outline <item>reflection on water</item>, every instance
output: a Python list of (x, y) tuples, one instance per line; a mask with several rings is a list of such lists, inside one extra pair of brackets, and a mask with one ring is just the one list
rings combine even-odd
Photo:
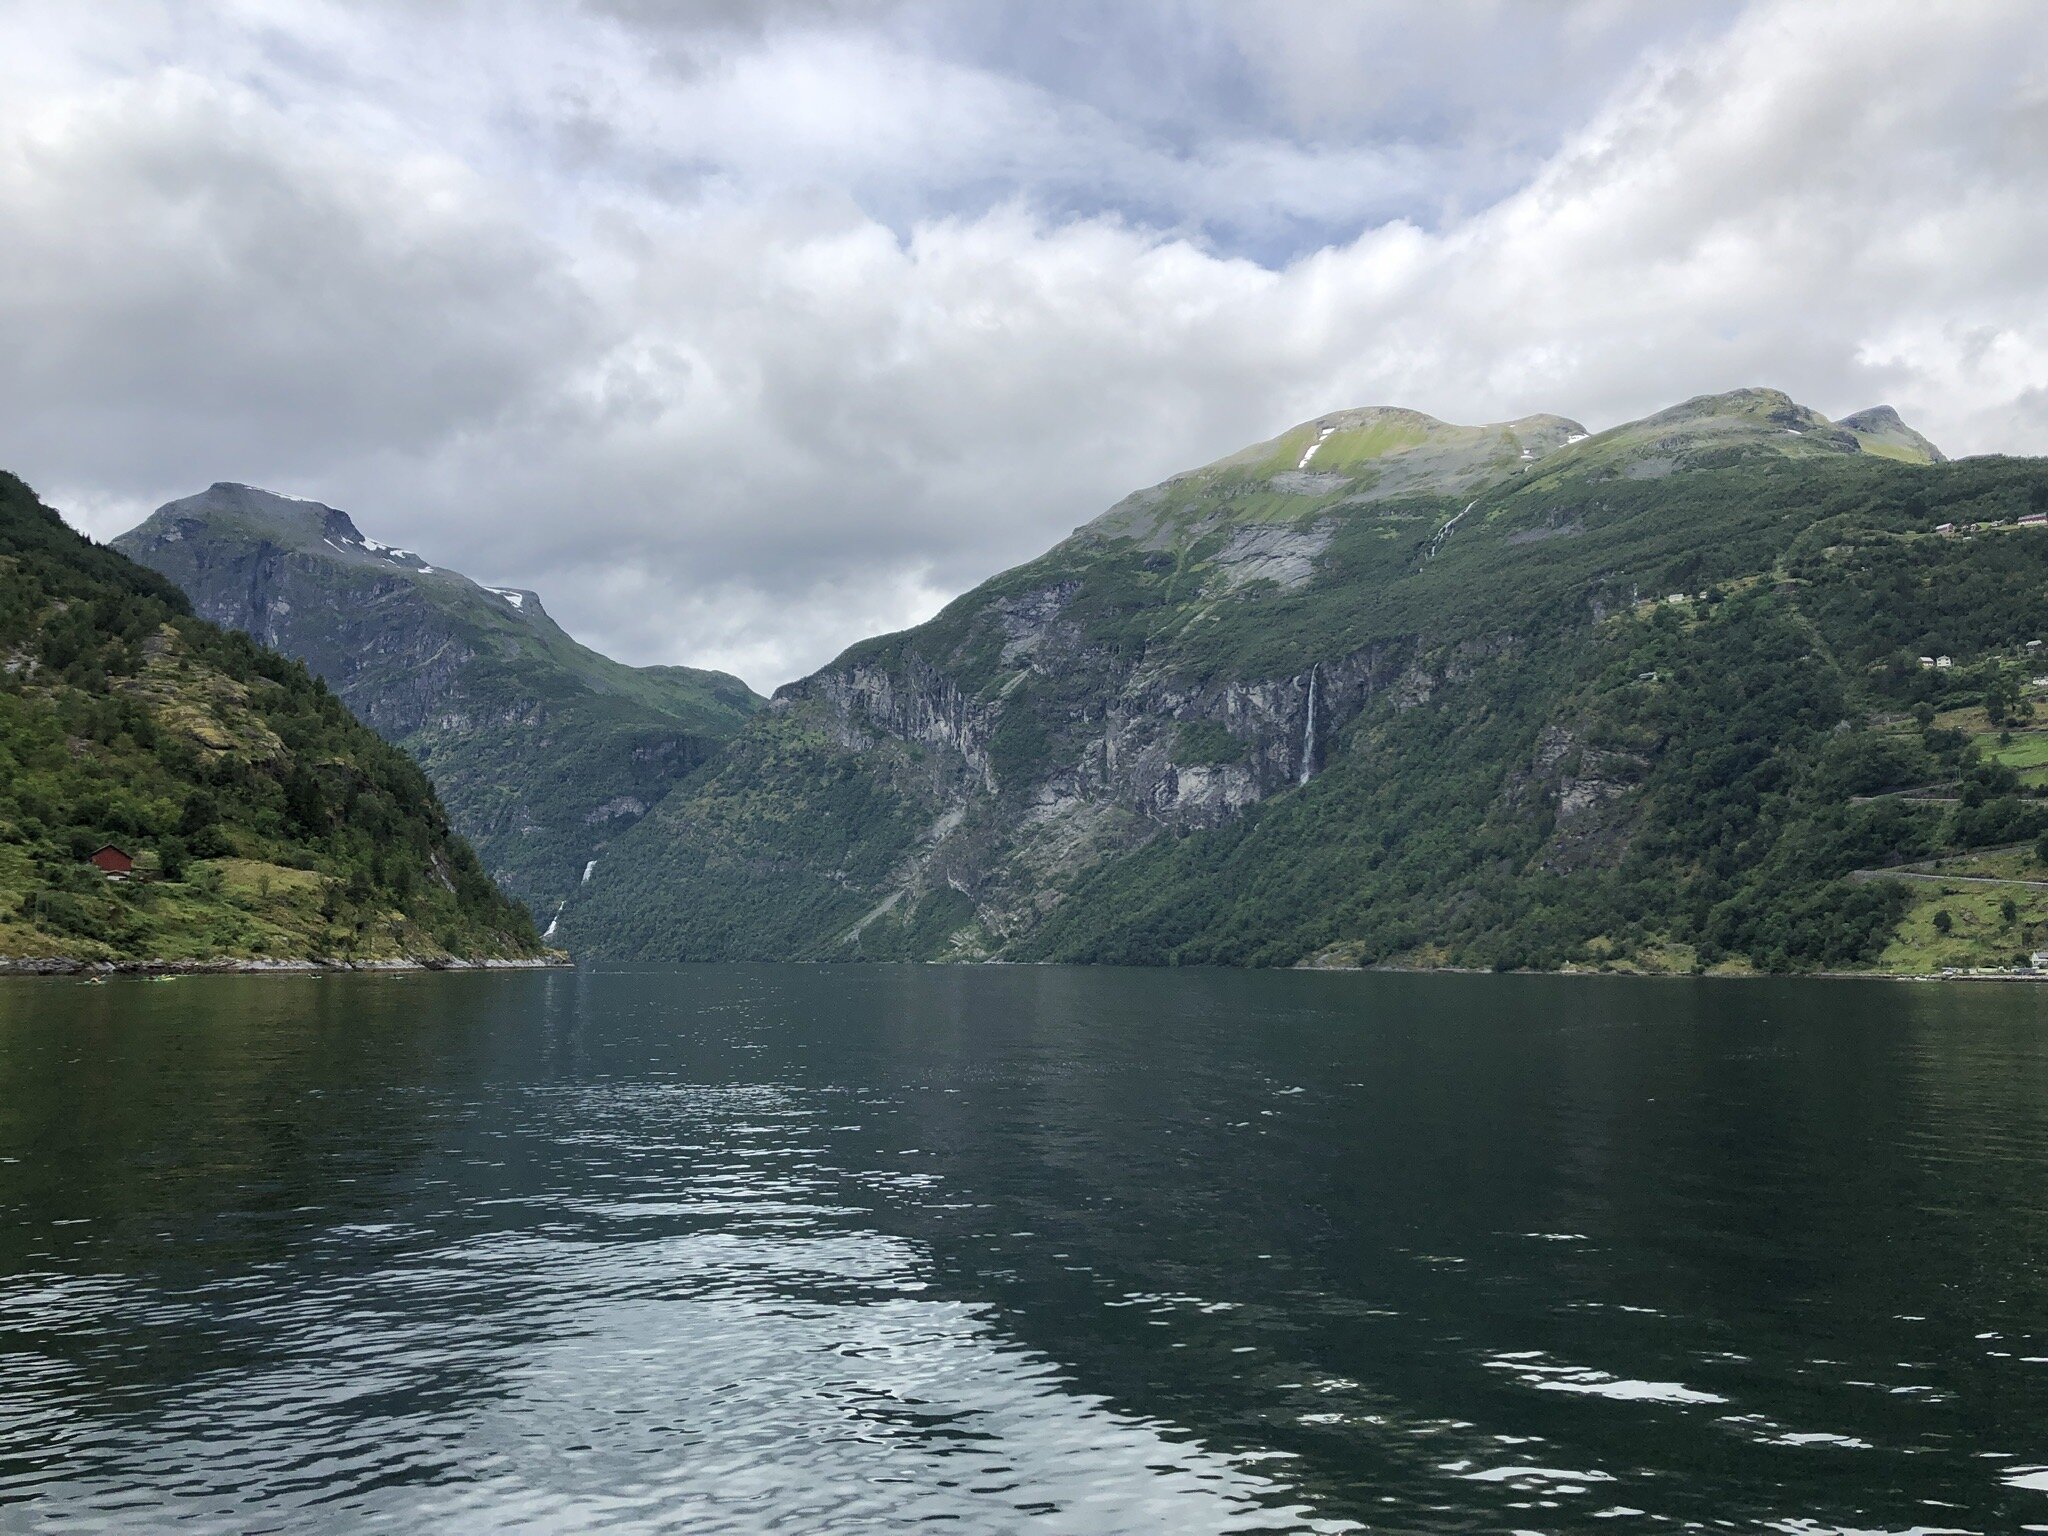
[(2048, 999), (2029, 989), (905, 968), (712, 967), (551, 975), (10, 984), (0, 996), (0, 1530), (862, 1531), (933, 1521), (969, 1531), (1611, 1531), (1679, 1525), (1795, 1532), (2048, 1529)]

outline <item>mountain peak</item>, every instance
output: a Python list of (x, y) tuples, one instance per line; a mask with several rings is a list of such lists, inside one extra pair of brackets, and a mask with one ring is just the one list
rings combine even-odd
[(286, 495), (238, 482), (217, 481), (200, 493), (166, 503), (116, 543), (173, 543), (204, 528), (258, 535), (272, 544), (297, 552), (370, 562), (420, 575), (434, 575), (437, 569), (410, 550), (388, 545), (363, 534), (346, 512), (313, 500)]
[(1750, 459), (1808, 459), (1875, 452), (1894, 459), (1924, 458), (1911, 444), (1922, 444), (1926, 455), (1936, 450), (1900, 424), (1900, 442), (1881, 446), (1881, 435), (1833, 421), (1781, 390), (1764, 387), (1747, 387), (1697, 396), (1641, 418), (1614, 426), (1540, 467), (1537, 482), (1556, 485), (1567, 479), (1600, 478), (1656, 479), (1676, 472), (1727, 467)]
[(1207, 466), (1174, 477), (1124, 500), (1088, 527), (1095, 536), (1134, 537), (1149, 547), (1180, 546), (1221, 525), (1249, 521), (1288, 521), (1413, 497), (1469, 497), (1518, 475), (1543, 458), (1588, 436), (1580, 423), (1551, 413), (1480, 425), (1455, 424), (1404, 406), (1365, 406), (1329, 412)]
[(336, 509), (308, 499), (286, 495), (240, 482), (217, 481), (201, 492), (167, 504), (162, 510), (174, 509), (186, 515), (219, 514), (274, 524), (288, 528), (324, 523), (325, 515)]
[(1896, 410), (1888, 405), (1878, 405), (1841, 418), (1836, 425), (1851, 432), (1856, 437), (1864, 452), (1908, 462), (1927, 463), (1945, 462), (1947, 456), (1926, 437), (1905, 423)]
[(221, 481), (199, 494), (168, 503), (113, 546), (176, 582), (206, 618), (244, 631), (306, 663), (366, 724), (415, 754), (432, 775), (456, 824), (472, 836), (491, 869), (518, 894), (554, 911), (613, 834), (639, 816), (669, 785), (695, 769), (761, 703), (737, 678), (690, 668), (632, 668), (580, 645), (554, 622), (530, 588), (484, 585), (364, 534), (337, 508)]
[(1946, 457), (1933, 443), (1905, 423), (1894, 408), (1882, 404), (1833, 421), (1776, 388), (1748, 387), (1716, 394), (1701, 395), (1614, 430), (1639, 437), (1664, 435), (1667, 443), (1676, 439), (1668, 434), (1692, 434), (1704, 442), (1734, 443), (1757, 434), (1808, 439), (1796, 449), (1870, 454), (1905, 462), (1923, 463), (1942, 462)]
[(1918, 464), (1940, 462), (1942, 452), (1883, 405), (1835, 422), (1779, 389), (1751, 386), (1697, 396), (1596, 434), (1561, 414), (1534, 414), (1502, 422), (1465, 426), (1399, 406), (1365, 406), (1327, 412), (1227, 457), (1132, 494), (1078, 532), (1085, 537), (1131, 538), (1147, 549), (1183, 549), (1218, 529), (1251, 523), (1306, 524), (1333, 516), (1376, 515), (1385, 504), (1433, 498), (1458, 504), (1513, 484), (1559, 485), (1575, 480), (1646, 479), (1760, 459), (1803, 459), (1864, 455)]
[(544, 616), (545, 612), (538, 593), (529, 589), (486, 586), (483, 590), (502, 600), (512, 608), (527, 617)]
[(1699, 395), (1642, 419), (1637, 425), (1647, 426), (1714, 421), (1761, 424), (1800, 434), (1834, 425), (1818, 412), (1800, 404), (1783, 391), (1764, 387), (1746, 387), (1720, 393)]

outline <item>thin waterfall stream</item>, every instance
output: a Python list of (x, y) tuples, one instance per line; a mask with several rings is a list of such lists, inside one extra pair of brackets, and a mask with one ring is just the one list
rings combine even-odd
[(1312, 776), (1316, 743), (1316, 699), (1318, 663), (1312, 665), (1310, 672), (1301, 764), (1298, 784), (1306, 785)]
[(1423, 563), (1427, 563), (1435, 558), (1455, 527), (1477, 504), (1476, 498), (1447, 521), (1434, 537), (1428, 547), (1423, 558)]

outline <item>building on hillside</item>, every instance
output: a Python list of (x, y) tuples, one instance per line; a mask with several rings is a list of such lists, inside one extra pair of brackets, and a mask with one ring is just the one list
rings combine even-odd
[(87, 861), (99, 869), (110, 879), (127, 879), (133, 874), (134, 861), (128, 853), (113, 845), (104, 845), (89, 856)]
[(1918, 658), (1918, 663), (1920, 667), (1927, 669), (1932, 669), (1935, 665), (1935, 657), (1924, 655)]
[(2048, 970), (2048, 950), (2035, 950), (2030, 957), (2031, 967), (2036, 970)]
[(2020, 516), (2017, 523), (2021, 526), (2035, 526), (2048, 524), (2048, 513), (2032, 513)]
[(1937, 669), (1950, 669), (1953, 665), (1953, 657), (1946, 655), (1940, 655), (1935, 658), (1934, 664)]

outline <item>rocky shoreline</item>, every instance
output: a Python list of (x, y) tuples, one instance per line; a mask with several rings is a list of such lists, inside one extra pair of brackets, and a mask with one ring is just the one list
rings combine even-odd
[(469, 971), (523, 970), (573, 967), (574, 961), (557, 950), (546, 956), (527, 959), (423, 957), (368, 961), (221, 958), (209, 960), (136, 960), (102, 961), (63, 957), (0, 957), (0, 976), (104, 976), (121, 975), (166, 976), (229, 974), (263, 974), (296, 975), (360, 972)]
[(2048, 982), (2048, 971), (1954, 968), (1933, 972), (1896, 972), (1872, 970), (1812, 970), (1776, 972), (1752, 970), (1669, 971), (1580, 968), (1494, 971), (1490, 968), (1385, 964), (1358, 967), (1307, 962), (1284, 967), (1292, 971), (1330, 974), (1347, 972), (1418, 975), (1495, 975), (1612, 978), (1688, 981), (1850, 980), (1917, 983), (1969, 981), (1980, 982)]
[[(387, 973), (575, 969), (576, 961), (560, 950), (546, 956), (527, 959), (430, 957), (367, 961), (262, 959), (94, 961), (67, 957), (0, 957), (0, 978), (50, 976), (317, 975), (335, 973)], [(1954, 969), (1933, 973), (1831, 970), (1775, 973), (1754, 971), (1676, 972), (1580, 969), (1495, 971), (1486, 968), (1382, 964), (1360, 967), (1305, 962), (1280, 969), (1327, 974), (1488, 975), (1591, 977), (1666, 980), (1853, 980), (1918, 983), (1968, 981), (2048, 982), (2048, 971)], [(970, 965), (1056, 964), (1056, 962), (968, 961)], [(832, 962), (800, 961), (782, 963), (823, 964)], [(962, 962), (908, 962), (926, 965)]]

